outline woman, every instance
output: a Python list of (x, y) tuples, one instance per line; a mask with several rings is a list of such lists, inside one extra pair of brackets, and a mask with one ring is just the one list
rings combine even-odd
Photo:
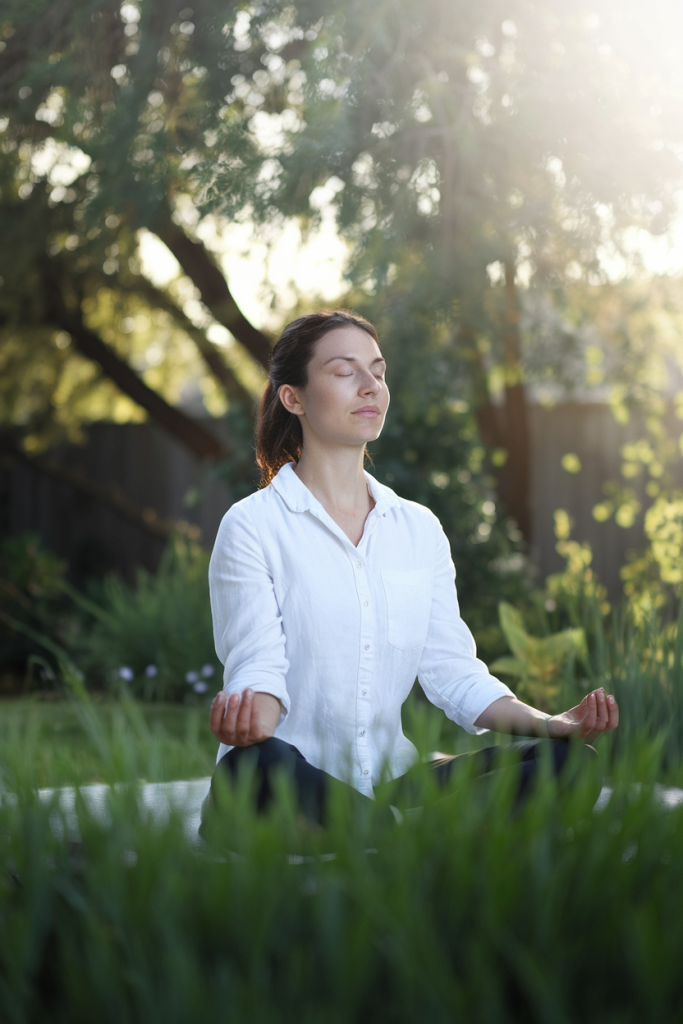
[[(224, 688), (212, 702), (210, 723), (220, 745), (217, 772), (234, 777), (246, 759), (256, 759), (259, 809), (270, 801), (272, 769), (284, 765), (293, 775), (301, 809), (310, 818), (322, 822), (332, 776), (368, 797), (381, 782), (403, 776), (417, 760), (417, 752), (401, 731), (401, 708), (417, 677), (429, 700), (472, 734), (492, 729), (516, 736), (552, 738), (558, 771), (567, 752), (566, 738), (577, 737), (587, 743), (618, 725), (618, 708), (613, 696), (596, 689), (572, 710), (553, 717), (524, 704), (476, 658), (474, 641), (459, 614), (449, 545), (437, 519), (426, 507), (404, 500), (363, 471), (366, 444), (380, 436), (389, 402), (384, 360), (373, 325), (345, 310), (306, 315), (289, 324), (273, 350), (269, 380), (259, 409), (256, 456), (262, 473), (262, 489), (230, 507), (220, 526), (209, 570), (216, 649), (225, 667)], [(537, 743), (521, 747), (523, 786), (535, 759)], [(451, 759), (438, 766), (440, 782), (449, 777)], [(483, 768), (490, 768), (492, 752), (486, 753)]]

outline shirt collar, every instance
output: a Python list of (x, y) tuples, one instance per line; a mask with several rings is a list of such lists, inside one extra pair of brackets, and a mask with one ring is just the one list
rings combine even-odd
[[(302, 512), (321, 507), (319, 502), (294, 472), (294, 462), (283, 465), (271, 482), (272, 486), (284, 501), (290, 510), (296, 512)], [(379, 515), (383, 515), (391, 508), (399, 506), (400, 501), (397, 495), (388, 487), (380, 483), (368, 473), (364, 474), (375, 503), (375, 510)]]

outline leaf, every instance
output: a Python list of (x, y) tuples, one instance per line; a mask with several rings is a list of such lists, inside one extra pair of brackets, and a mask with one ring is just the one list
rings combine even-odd
[(578, 628), (576, 629), (569, 629), (559, 632), (541, 640), (541, 643), (547, 656), (562, 661), (571, 654), (580, 652), (585, 649), (585, 634), (583, 629)]
[(530, 644), (530, 639), (524, 627), (521, 612), (505, 601), (499, 603), (499, 617), (502, 629), (509, 646), (516, 658), (526, 663)]
[(520, 677), (525, 677), (527, 673), (524, 663), (519, 659), (511, 657), (501, 657), (489, 666), (491, 673), (503, 673)]

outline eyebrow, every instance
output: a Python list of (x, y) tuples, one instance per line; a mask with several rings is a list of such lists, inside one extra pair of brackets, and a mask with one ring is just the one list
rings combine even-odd
[[(358, 362), (357, 357), (351, 356), (340, 356), (334, 356), (329, 358), (323, 365), (326, 365), (330, 362), (336, 360), (343, 360), (349, 362)], [(385, 359), (381, 356), (375, 358), (370, 365), (373, 365), (379, 362), (386, 363)]]

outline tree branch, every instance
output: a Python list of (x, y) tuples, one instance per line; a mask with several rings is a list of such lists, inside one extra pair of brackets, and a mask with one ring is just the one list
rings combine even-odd
[(186, 446), (201, 460), (215, 460), (230, 456), (230, 449), (210, 432), (167, 402), (144, 382), (101, 338), (84, 323), (79, 309), (68, 309), (62, 294), (61, 284), (51, 264), (54, 261), (45, 261), (43, 271), (43, 282), (47, 316), (49, 320), (69, 334), (82, 354), (99, 364), (107, 376), (126, 394), (145, 410), (156, 423)]
[(252, 357), (266, 369), (269, 365), (271, 350), (270, 341), (264, 333), (250, 323), (241, 311), (231, 293), (224, 276), (216, 264), (212, 256), (201, 242), (192, 239), (173, 221), (168, 207), (164, 206), (148, 226), (164, 243), (175, 257), (184, 271), (191, 279), (200, 292), (202, 301), (217, 321), (227, 328)]
[(224, 390), (229, 399), (236, 401), (251, 412), (255, 404), (253, 396), (240, 382), (225, 361), (218, 347), (207, 338), (205, 332), (196, 326), (166, 291), (157, 287), (143, 275), (130, 275), (130, 285), (117, 282), (117, 288), (140, 295), (154, 308), (158, 308), (169, 314), (177, 324), (195, 343), (208, 369)]

